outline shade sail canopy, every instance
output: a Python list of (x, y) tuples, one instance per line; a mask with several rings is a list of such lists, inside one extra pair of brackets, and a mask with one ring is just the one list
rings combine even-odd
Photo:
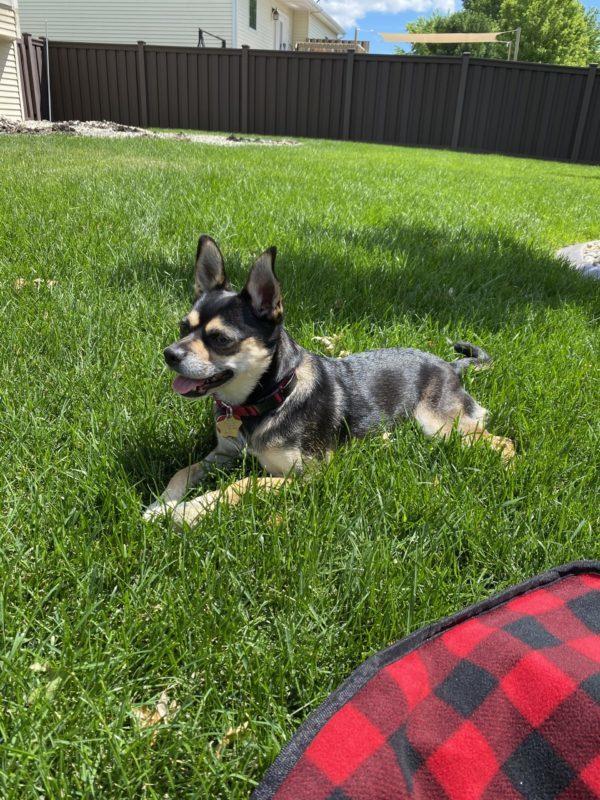
[(467, 43), (496, 42), (500, 36), (505, 35), (501, 32), (481, 33), (444, 33), (434, 34), (388, 33), (382, 32), (381, 35), (385, 41), (392, 42), (427, 43)]

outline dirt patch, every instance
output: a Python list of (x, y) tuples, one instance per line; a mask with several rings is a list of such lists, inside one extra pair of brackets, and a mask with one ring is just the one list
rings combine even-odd
[(101, 138), (136, 138), (171, 139), (229, 147), (237, 147), (249, 145), (268, 146), (298, 146), (299, 142), (291, 140), (278, 140), (244, 136), (231, 134), (227, 136), (212, 134), (191, 134), (160, 132), (151, 131), (147, 129), (106, 121), (69, 121), (55, 122), (30, 120), (24, 121), (14, 121), (0, 117), (0, 134), (34, 134), (41, 135), (53, 133), (63, 133), (71, 135)]

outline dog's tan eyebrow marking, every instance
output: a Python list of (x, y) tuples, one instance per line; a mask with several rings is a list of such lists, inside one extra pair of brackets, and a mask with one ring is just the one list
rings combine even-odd
[(200, 316), (198, 310), (194, 309), (187, 314), (187, 321), (191, 328), (197, 328), (200, 324)]
[(194, 337), (188, 346), (190, 350), (203, 360), (207, 361), (211, 360), (210, 354), (208, 350), (204, 344), (200, 339)]
[(237, 331), (226, 323), (224, 321), (221, 317), (217, 315), (208, 322), (205, 327), (206, 333), (220, 333), (233, 339), (237, 339), (239, 335)]

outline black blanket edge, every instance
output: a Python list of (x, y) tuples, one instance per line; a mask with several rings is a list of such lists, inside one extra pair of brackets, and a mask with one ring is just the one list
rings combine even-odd
[(383, 668), (454, 626), (497, 607), (527, 592), (553, 583), (567, 576), (590, 572), (600, 574), (600, 560), (580, 560), (554, 568), (491, 596), (449, 616), (416, 631), (370, 657), (355, 669), (347, 679), (325, 699), (323, 703), (307, 717), (267, 771), (251, 796), (251, 800), (271, 800), (297, 763), (316, 734), (333, 715), (338, 711), (373, 677)]

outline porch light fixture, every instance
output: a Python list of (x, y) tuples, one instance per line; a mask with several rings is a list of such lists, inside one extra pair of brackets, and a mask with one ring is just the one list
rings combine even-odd
[(279, 11), (278, 8), (272, 8), (272, 17), (273, 21), (278, 21), (280, 17)]

